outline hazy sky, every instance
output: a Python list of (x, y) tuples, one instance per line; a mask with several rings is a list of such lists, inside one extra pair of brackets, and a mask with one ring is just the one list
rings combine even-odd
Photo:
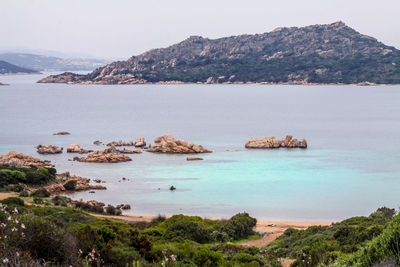
[(33, 49), (53, 50), (68, 53), (84, 54), (104, 58), (127, 58), (153, 48), (164, 47), (180, 41), (191, 35), (200, 35), (205, 37), (214, 38), (247, 33), (261, 33), (270, 31), (279, 26), (300, 26), (330, 23), (340, 20), (362, 33), (375, 37), (386, 44), (400, 48), (400, 0), (268, 0), (161, 0), (0, 0), (0, 47), (23, 47)]

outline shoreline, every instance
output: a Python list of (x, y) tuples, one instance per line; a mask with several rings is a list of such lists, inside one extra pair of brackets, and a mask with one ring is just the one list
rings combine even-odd
[[(216, 82), (193, 82), (171, 81), (160, 81), (156, 82), (140, 81), (134, 81), (113, 83), (101, 82), (86, 81), (78, 82), (52, 82), (42, 81), (40, 80), (35, 83), (65, 84), (70, 85), (288, 85), (311, 86), (396, 86), (400, 85), (400, 83), (393, 84), (381, 83), (362, 82), (356, 83), (317, 83), (301, 81), (283, 82), (224, 82), (220, 83)], [(43, 78), (46, 79), (47, 77)]]

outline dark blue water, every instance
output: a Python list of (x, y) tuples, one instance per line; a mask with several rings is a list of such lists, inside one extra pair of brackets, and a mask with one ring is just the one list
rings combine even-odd
[[(33, 83), (42, 76), (2, 76), (0, 81), (11, 85), (0, 87), (0, 154), (13, 150), (52, 160), (58, 170), (92, 178), (101, 178), (107, 181), (108, 191), (99, 191), (94, 194), (76, 193), (73, 198), (96, 199), (110, 204), (129, 203), (133, 208), (131, 213), (155, 215), (180, 213), (201, 215), (211, 217), (228, 217), (237, 212), (246, 211), (261, 219), (336, 220), (355, 215), (366, 215), (382, 205), (397, 208), (400, 203), (400, 86), (359, 87), (355, 86), (187, 85), (74, 85)], [(187, 162), (184, 155), (162, 155), (146, 153), (131, 156), (132, 162), (116, 164), (93, 164), (67, 161), (74, 156), (65, 153), (53, 156), (40, 156), (33, 147), (39, 144), (54, 144), (66, 147), (71, 143), (77, 143), (84, 147), (98, 149), (92, 141), (133, 140), (142, 135), (149, 142), (168, 131), (177, 137), (212, 149), (214, 153), (205, 155), (202, 162)], [(308, 150), (245, 150), (244, 144), (248, 138), (274, 135), (280, 138), (289, 133), (308, 140)], [(71, 136), (52, 136), (56, 131), (70, 131)], [(172, 185), (178, 188), (174, 193), (167, 189)], [(130, 181), (121, 181), (124, 176)]]

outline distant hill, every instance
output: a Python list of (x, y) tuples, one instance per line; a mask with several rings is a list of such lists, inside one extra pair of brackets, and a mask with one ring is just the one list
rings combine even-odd
[(210, 83), (235, 83), (252, 82), (275, 83), (337, 83), (342, 83), (346, 84), (366, 82), (384, 84), (400, 84), (400, 51), (393, 47), (387, 46), (372, 37), (363, 35), (341, 22), (336, 22), (328, 25), (314, 25), (300, 28), (296, 27), (280, 28), (268, 33), (227, 37), (214, 40), (197, 36), (193, 36), (179, 43), (166, 48), (154, 49), (124, 61), (115, 62), (98, 69), (87, 75), (80, 75), (69, 73), (44, 78), (40, 82), (92, 83), (99, 84), (123, 84), (169, 82)]
[(26, 68), (20, 67), (5, 61), (0, 60), (0, 74), (15, 74), (19, 73), (23, 74), (34, 73), (38, 73), (38, 71)]
[(56, 71), (69, 70), (73, 71), (84, 70), (93, 70), (99, 67), (111, 62), (106, 60), (90, 59), (67, 59), (56, 57), (40, 55), (33, 54), (19, 53), (4, 53), (0, 55), (0, 59), (22, 67), (33, 69), (40, 71)]

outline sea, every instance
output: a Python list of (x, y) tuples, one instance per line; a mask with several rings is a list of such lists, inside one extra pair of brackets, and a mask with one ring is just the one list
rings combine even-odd
[[(195, 84), (158, 85), (88, 85), (40, 84), (35, 82), (49, 73), (37, 75), (20, 75), (0, 76), (0, 82), (10, 84), (0, 87), (0, 154), (5, 154), (12, 150), (52, 161), (59, 173), (68, 171), (72, 174), (105, 181), (106, 191), (82, 192), (67, 195), (73, 199), (96, 200), (109, 204), (130, 204), (132, 208), (127, 213), (147, 215), (170, 215), (177, 214), (196, 215), (208, 218), (229, 218), (238, 212), (248, 212), (251, 216), (265, 220), (337, 221), (354, 216), (367, 216), (378, 208), (384, 206), (398, 209), (400, 205), (400, 86), (343, 86), (330, 85), (322, 86), (234, 84), (209, 85)], [(107, 147), (92, 144), (96, 139), (106, 143), (113, 141), (129, 141), (144, 136), (148, 144), (154, 143), (154, 138), (169, 132), (176, 137), (211, 149), (213, 153), (199, 155), (205, 159), (201, 161), (186, 161), (187, 155), (155, 154), (147, 152), (129, 155), (133, 161), (113, 164), (71, 162), (75, 154), (65, 153), (71, 143), (78, 143), (82, 148), (99, 150)], [(262, 150), (246, 149), (244, 145), (249, 138), (275, 136), (281, 139), (287, 134), (307, 139), (308, 149), (284, 149)], [(38, 144), (63, 146), (64, 153), (55, 155), (39, 155), (35, 148)], [(52, 133), (67, 130), (71, 135), (57, 136)], [(170, 186), (176, 187), (176, 191), (169, 191)]]

